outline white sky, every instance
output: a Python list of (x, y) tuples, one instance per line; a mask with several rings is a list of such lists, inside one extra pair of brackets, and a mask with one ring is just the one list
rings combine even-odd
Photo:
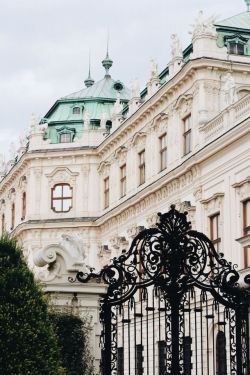
[(38, 117), (43, 117), (58, 98), (83, 88), (88, 71), (88, 52), (91, 48), (92, 76), (96, 81), (103, 77), (104, 71), (101, 62), (105, 55), (106, 50), (107, 28), (110, 35), (110, 56), (114, 62), (111, 72), (112, 78), (119, 79), (128, 85), (131, 80), (138, 78), (143, 89), (149, 75), (149, 61), (153, 57), (158, 64), (160, 72), (168, 64), (170, 53), (170, 35), (176, 31), (182, 41), (183, 49), (190, 43), (190, 30), (199, 10), (203, 10), (206, 16), (217, 14), (221, 20), (247, 10), (243, 0), (90, 0), (0, 0), (0, 49), (1, 53), (0, 66), (0, 153), (7, 153), (10, 142), (17, 140), (21, 131), (29, 126), (31, 114), (35, 113)]

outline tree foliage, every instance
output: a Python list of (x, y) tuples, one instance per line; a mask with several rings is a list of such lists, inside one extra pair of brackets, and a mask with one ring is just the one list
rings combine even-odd
[(36, 284), (32, 273), (28, 268), (23, 258), (22, 253), (15, 240), (5, 235), (0, 238), (0, 374), (7, 375), (54, 375), (65, 374), (64, 370), (60, 366), (60, 358), (56, 335), (48, 313), (47, 305), (41, 289)]
[(88, 339), (88, 333), (86, 330), (86, 326), (85, 322), (78, 317), (73, 315), (65, 314), (57, 314), (55, 313), (51, 315), (52, 322), (53, 321), (56, 328), (56, 332), (58, 337), (61, 354), (61, 361), (63, 366), (66, 370), (67, 375), (93, 375), (93, 359), (89, 352)]

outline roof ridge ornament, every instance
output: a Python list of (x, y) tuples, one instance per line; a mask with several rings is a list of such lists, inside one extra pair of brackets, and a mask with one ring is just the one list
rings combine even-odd
[(89, 49), (89, 69), (88, 78), (84, 80), (85, 85), (87, 88), (92, 86), (93, 85), (95, 81), (91, 78), (91, 74), (90, 70), (91, 66), (91, 60), (90, 55), (91, 57), (90, 51)]
[(113, 61), (114, 60), (110, 59), (109, 54), (109, 34), (108, 32), (107, 41), (107, 47), (106, 56), (104, 60), (103, 59), (102, 64), (105, 69), (106, 73), (105, 72), (105, 77), (109, 78), (110, 76), (111, 78), (109, 71), (109, 70), (112, 66), (113, 65)]

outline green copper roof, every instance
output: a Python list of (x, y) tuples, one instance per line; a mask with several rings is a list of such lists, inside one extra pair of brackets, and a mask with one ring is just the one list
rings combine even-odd
[(250, 30), (250, 13), (248, 10), (247, 12), (241, 13), (237, 15), (231, 17), (227, 19), (220, 21), (215, 24), (215, 26), (217, 26), (236, 29), (246, 29)]
[(95, 98), (99, 98), (112, 99), (116, 100), (118, 94), (120, 94), (120, 98), (125, 100), (129, 100), (129, 90), (120, 81), (116, 81), (109, 76), (105, 76), (104, 79), (97, 82), (91, 86), (83, 89), (79, 91), (66, 96), (61, 99), (72, 99)]

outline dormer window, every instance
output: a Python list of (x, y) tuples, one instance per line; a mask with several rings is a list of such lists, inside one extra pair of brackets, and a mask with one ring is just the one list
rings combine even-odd
[(73, 114), (80, 114), (80, 107), (74, 107), (73, 110)]
[(242, 55), (244, 55), (244, 44), (242, 43), (233, 42), (229, 42), (228, 45), (228, 50), (229, 54)]
[(60, 136), (60, 143), (70, 143), (71, 141), (71, 134), (69, 133), (61, 133)]
[(240, 55), (245, 55), (248, 41), (248, 39), (238, 34), (237, 35), (229, 36), (224, 37), (224, 42), (229, 54)]

